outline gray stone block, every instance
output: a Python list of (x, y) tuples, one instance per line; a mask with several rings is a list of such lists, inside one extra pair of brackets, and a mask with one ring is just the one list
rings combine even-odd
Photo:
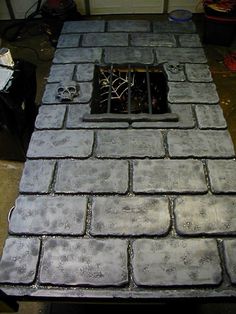
[(236, 191), (236, 161), (234, 160), (208, 160), (207, 164), (208, 166), (211, 189), (213, 193), (235, 193)]
[(128, 46), (128, 32), (127, 34), (111, 33), (95, 33), (91, 34), (87, 34), (83, 36), (82, 45), (82, 46), (87, 47), (96, 47), (117, 46), (115, 47), (122, 46)]
[(39, 196), (32, 195), (28, 196), (19, 196), (16, 201), (16, 205), (11, 217), (9, 227), (11, 233), (22, 234), (36, 234), (34, 235), (53, 234), (80, 235), (84, 233), (86, 216), (87, 199), (85, 197), (71, 196)]
[(50, 71), (49, 75), (48, 80), (49, 83), (56, 82), (64, 81), (65, 79), (68, 80), (72, 80), (75, 66), (75, 64), (62, 64), (64, 65), (59, 64), (57, 65), (52, 65)]
[(181, 47), (202, 47), (202, 43), (201, 42), (198, 34), (183, 34), (179, 35), (179, 40)]
[(66, 63), (64, 64), (70, 63), (91, 62), (98, 62), (98, 64), (101, 60), (102, 53), (102, 49), (100, 48), (66, 48), (62, 49), (57, 49), (54, 55), (53, 63)]
[(207, 188), (202, 163), (197, 160), (169, 160), (143, 160), (134, 162), (134, 177), (133, 188), (135, 193), (202, 193), (207, 191)]
[(127, 258), (127, 248), (128, 244), (125, 240), (115, 239), (98, 240), (94, 239), (78, 239), (72, 238), (68, 239), (60, 238), (46, 240), (43, 249), (43, 253), (40, 272), (40, 282), (55, 285), (79, 285), (102, 286), (119, 286), (124, 284), (128, 281)]
[(63, 130), (53, 131), (49, 130), (47, 131), (35, 131), (32, 135), (27, 154), (27, 158), (56, 158), (77, 157), (83, 158), (88, 157), (92, 154), (93, 141), (94, 135), (92, 131), (83, 131), (73, 130), (75, 131), (67, 130)]
[(19, 188), (20, 192), (31, 193), (45, 193), (49, 192), (49, 188), (52, 181), (52, 178), (55, 166), (55, 162), (51, 160), (28, 160), (25, 164), (22, 175)]
[(107, 28), (109, 32), (149, 32), (150, 30), (150, 23), (149, 21), (141, 20), (110, 20), (112, 21), (108, 21), (108, 25)]
[(194, 82), (211, 82), (212, 80), (212, 78), (210, 70), (208, 65), (202, 64), (186, 64), (185, 67), (186, 74), (189, 81)]
[(232, 157), (235, 155), (232, 141), (230, 135), (228, 131), (208, 130), (203, 131), (197, 130), (172, 130), (168, 132), (167, 138), (169, 153), (171, 157), (210, 157), (214, 158), (225, 157)]
[(90, 233), (93, 235), (117, 235), (121, 236), (128, 235), (161, 235), (167, 233), (170, 225), (170, 217), (168, 207), (168, 199), (163, 197), (119, 197), (97, 197), (93, 199), (91, 229)]
[[(186, 77), (184, 71), (184, 65), (183, 65), (179, 63), (169, 62), (171, 63), (165, 63), (164, 65), (164, 69), (168, 79), (168, 81), (185, 81), (186, 79)], [(179, 69), (179, 71), (176, 71), (176, 69)], [(173, 70), (170, 69), (173, 67)]]
[(154, 21), (153, 24), (153, 32), (156, 33), (192, 33), (196, 32), (196, 28), (194, 23), (192, 21), (177, 23), (179, 22), (169, 21)]
[(154, 61), (154, 57), (152, 49), (148, 48), (135, 48), (131, 47), (123, 48), (114, 47), (110, 48), (106, 48), (105, 51), (105, 63), (118, 63), (116, 64), (125, 63), (133, 63), (152, 64)]
[(75, 75), (75, 80), (78, 81), (92, 81), (94, 76), (94, 64), (78, 64), (76, 68)]
[(57, 177), (55, 188), (56, 192), (73, 193), (118, 193), (123, 194), (127, 192), (128, 186), (128, 162), (121, 160), (86, 160), (82, 161), (72, 160), (64, 160), (59, 162)]
[(21, 284), (30, 284), (34, 281), (36, 274), (38, 260), (39, 256), (40, 246), (40, 240), (35, 238), (22, 238), (8, 237), (5, 243), (3, 253), (0, 264), (0, 282), (4, 283)]
[(40, 106), (38, 115), (37, 115), (35, 123), (35, 127), (38, 129), (58, 129), (62, 128), (66, 110), (66, 106), (64, 105), (53, 105), (49, 106)]
[(205, 196), (186, 196), (178, 197), (175, 203), (175, 210), (176, 226), (177, 232), (181, 235), (223, 235), (229, 235), (236, 234), (236, 220), (235, 215), (236, 201), (236, 197), (232, 196), (219, 196), (207, 195)]
[(169, 86), (168, 101), (172, 103), (196, 103), (215, 104), (219, 102), (219, 97), (214, 83), (200, 83), (178, 82), (169, 82), (168, 85)]
[(155, 49), (158, 64), (159, 63), (168, 62), (172, 61), (176, 62), (189, 63), (206, 63), (207, 61), (204, 51), (202, 48), (170, 48), (160, 47)]
[(156, 34), (146, 33), (144, 34), (140, 33), (138, 34), (131, 34), (131, 46), (138, 46), (143, 47), (141, 46), (154, 47), (176, 47), (176, 40), (173, 34)]
[(62, 33), (80, 33), (99, 32), (104, 32), (105, 30), (105, 21), (101, 20), (102, 21), (96, 20), (89, 20), (85, 21), (68, 21), (64, 22), (64, 25), (62, 29)]
[(195, 107), (196, 117), (197, 115), (198, 124), (200, 129), (226, 129), (227, 127), (227, 123), (224, 117), (223, 112), (223, 111), (219, 105), (212, 106), (206, 105), (198, 105)]
[(216, 240), (210, 239), (183, 239), (185, 240), (173, 239), (153, 240), (151, 239), (138, 239), (133, 243), (134, 256), (132, 261), (134, 274), (134, 279), (136, 284), (142, 286), (179, 286), (218, 285), (221, 281), (222, 278), (219, 254), (218, 253)]
[(80, 36), (79, 34), (69, 34), (67, 35), (63, 34), (65, 35), (60, 35), (59, 40), (58, 38), (57, 48), (66, 48), (77, 47), (79, 46)]
[(227, 272), (230, 278), (230, 281), (234, 284), (236, 284), (236, 269), (235, 265), (236, 255), (236, 240), (234, 239), (230, 239), (232, 240), (225, 240), (223, 241), (224, 247), (224, 254), (226, 262), (226, 266)]
[(99, 157), (108, 157), (112, 158), (129, 157), (165, 157), (165, 152), (162, 134), (160, 131), (148, 130), (111, 130), (109, 131), (105, 130), (103, 131), (98, 131), (97, 136), (96, 155)]

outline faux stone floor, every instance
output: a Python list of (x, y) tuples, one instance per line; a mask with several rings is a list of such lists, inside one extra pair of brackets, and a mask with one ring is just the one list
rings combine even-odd
[[(216, 84), (218, 93), (220, 97), (220, 101), (228, 127), (236, 149), (236, 91), (235, 87), (236, 81), (236, 72), (231, 72), (223, 65), (223, 57), (230, 51), (236, 50), (236, 41), (229, 47), (213, 45), (204, 45), (214, 82)], [(36, 101), (39, 103), (41, 99), (45, 82), (51, 65), (50, 60), (55, 50), (49, 43), (45, 35), (32, 36), (32, 31), (31, 34), (26, 34), (21, 40), (16, 43), (11, 43), (3, 41), (2, 46), (9, 47), (14, 58), (22, 58), (37, 65), (37, 97)], [(17, 195), (19, 182), (22, 173), (23, 163), (16, 161), (0, 160), (0, 252), (2, 250), (8, 227), (7, 219), (8, 211), (13, 205)], [(66, 314), (87, 313), (94, 310), (91, 306), (72, 304), (54, 304), (30, 302), (20, 302), (19, 314), (35, 314), (39, 313), (44, 314), (68, 313)], [(226, 304), (194, 304), (178, 304), (177, 306), (180, 311), (184, 313), (190, 310), (194, 313), (221, 313), (223, 312), (231, 314), (236, 312), (236, 305), (228, 303)], [(119, 18), (129, 18), (150, 19), (154, 20), (163, 18), (163, 16), (141, 16), (121, 16), (105, 17), (106, 19)], [(203, 31), (203, 21), (201, 15), (196, 15), (194, 19), (201, 38)], [(149, 306), (148, 310), (152, 311), (157, 309), (161, 312), (172, 308), (173, 305), (162, 304), (157, 306)], [(101, 310), (108, 313), (113, 310), (114, 305), (100, 305)], [(38, 59), (34, 51), (28, 48), (19, 48), (19, 46), (30, 47), (36, 49), (40, 55), (40, 59), (47, 60), (46, 62)], [(119, 309), (122, 310), (128, 305), (119, 305)], [(147, 310), (147, 305), (143, 305), (143, 310)], [(98, 15), (92, 19), (99, 19)], [(0, 29), (4, 25), (1, 22)], [(6, 143), (1, 143), (0, 145), (6, 145)], [(173, 308), (176, 310), (176, 304)]]

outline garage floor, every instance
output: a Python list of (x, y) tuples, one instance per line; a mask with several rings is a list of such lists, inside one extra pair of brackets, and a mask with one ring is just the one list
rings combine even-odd
[[(31, 25), (18, 40), (13, 42), (2, 40), (2, 47), (8, 47), (12, 54), (13, 58), (20, 58), (31, 62), (37, 66), (37, 94), (36, 101), (38, 105), (40, 103), (55, 48), (52, 46), (55, 44), (58, 32), (54, 24), (45, 25), (45, 23), (39, 20)], [(211, 45), (204, 46), (214, 81), (217, 87), (220, 98), (220, 103), (227, 121), (229, 130), (236, 149), (236, 72), (231, 72), (224, 66), (223, 57), (231, 51), (236, 51), (236, 39), (230, 47)], [(8, 224), (7, 218), (9, 210), (13, 205), (18, 193), (18, 187), (22, 172), (23, 167), (23, 163), (18, 161), (0, 160), (0, 253), (2, 250), (7, 233)], [(82, 313), (87, 313), (95, 309), (90, 305), (89, 307), (84, 305), (40, 303), (34, 302), (20, 302), (19, 314), (48, 314), (65, 313), (69, 314)], [(236, 312), (236, 305), (228, 303), (212, 304), (199, 304), (195, 305), (186, 303), (177, 305), (182, 313), (189, 312), (190, 306), (193, 313), (223, 313), (228, 314)], [(201, 37), (204, 30), (203, 15), (198, 15), (193, 17), (199, 31)], [(123, 18), (148, 19), (160, 19), (164, 16), (151, 15), (127, 16)], [(169, 309), (172, 305), (162, 304), (154, 307), (153, 304), (148, 310), (157, 310), (161, 313)], [(106, 312), (113, 310), (111, 305), (100, 305), (102, 310)], [(0, 22), (0, 30), (1, 30), (10, 22)], [(106, 16), (105, 19), (114, 18), (122, 19), (122, 16)], [(8, 145), (5, 143), (0, 143), (0, 145)], [(97, 16), (92, 19), (100, 19)], [(129, 305), (121, 305), (126, 308)], [(41, 32), (44, 28), (44, 33)], [(174, 308), (176, 311), (176, 304)]]

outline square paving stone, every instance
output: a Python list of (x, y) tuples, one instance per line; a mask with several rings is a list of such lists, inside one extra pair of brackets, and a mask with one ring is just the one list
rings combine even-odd
[(198, 124), (200, 129), (223, 129), (227, 128), (227, 123), (224, 117), (222, 108), (218, 105), (213, 106), (207, 105), (198, 105), (195, 107), (196, 117), (197, 115)]
[(66, 111), (66, 105), (57, 105), (45, 106), (43, 105), (39, 107), (39, 112), (36, 118), (35, 125), (36, 129), (58, 129), (62, 128)]
[(227, 272), (230, 278), (230, 279), (233, 284), (236, 284), (236, 267), (235, 263), (236, 259), (236, 240), (234, 239), (230, 239), (232, 240), (226, 240), (223, 242), (224, 246), (224, 256), (225, 254)]

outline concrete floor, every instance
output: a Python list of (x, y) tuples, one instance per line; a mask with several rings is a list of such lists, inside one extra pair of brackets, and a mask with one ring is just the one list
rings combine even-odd
[[(48, 36), (40, 34), (41, 23), (37, 23), (36, 25), (32, 25), (26, 33), (16, 42), (11, 43), (5, 40), (1, 43), (3, 47), (8, 47), (11, 51), (13, 58), (21, 58), (37, 65), (37, 94), (36, 101), (39, 105), (40, 103), (47, 76), (49, 71), (54, 50), (48, 39)], [(227, 121), (229, 130), (236, 149), (236, 72), (231, 72), (224, 66), (223, 61), (224, 56), (230, 51), (236, 51), (236, 40), (230, 47), (211, 45), (204, 46), (210, 67), (220, 98), (220, 103)], [(9, 210), (13, 206), (18, 193), (18, 188), (24, 163), (17, 161), (0, 160), (0, 252), (1, 252), (7, 235), (8, 225), (7, 218)], [(19, 314), (55, 314), (64, 313), (68, 314), (87, 313), (95, 309), (91, 306), (72, 304), (43, 303), (31, 302), (20, 302)], [(188, 304), (178, 304), (177, 306), (182, 313), (189, 312), (190, 308), (193, 313), (223, 313), (227, 314), (236, 313), (236, 305), (228, 303), (212, 304), (194, 304), (194, 306)], [(148, 311), (165, 312), (170, 309), (176, 310), (176, 306), (163, 304), (162, 305), (148, 306)], [(201, 15), (194, 16), (194, 17), (200, 36), (203, 34), (203, 19)], [(108, 313), (115, 308), (110, 305), (99, 305), (101, 310)], [(162, 18), (162, 16), (136, 16), (135, 18), (149, 18), (151, 19)], [(115, 307), (124, 310), (132, 305), (115, 305)], [(4, 22), (0, 22), (0, 30), (7, 24)], [(147, 311), (147, 305), (145, 305), (144, 311)], [(134, 18), (129, 16), (124, 18)], [(115, 18), (123, 18), (119, 16)], [(0, 143), (1, 146), (5, 143)], [(138, 309), (141, 309), (139, 304)], [(111, 18), (107, 16), (104, 18)]]

